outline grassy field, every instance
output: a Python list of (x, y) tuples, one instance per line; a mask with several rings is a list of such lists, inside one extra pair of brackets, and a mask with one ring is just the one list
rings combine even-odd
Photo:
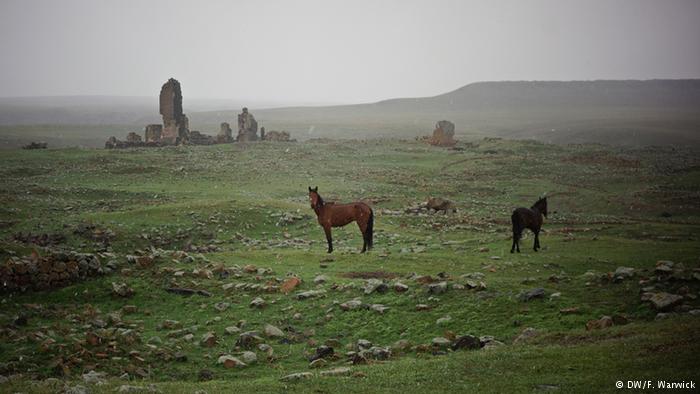
[[(124, 384), (168, 392), (406, 392), (524, 392), (558, 390), (564, 392), (616, 391), (616, 380), (699, 381), (700, 317), (689, 311), (700, 310), (700, 202), (700, 156), (694, 148), (616, 148), (600, 145), (551, 145), (530, 141), (474, 139), (451, 149), (434, 148), (414, 141), (389, 140), (264, 143), (108, 151), (91, 149), (5, 150), (0, 161), (0, 259), (48, 249), (15, 240), (18, 233), (62, 235), (64, 240), (49, 248), (102, 253), (102, 262), (116, 261), (117, 272), (49, 292), (0, 295), (0, 392), (53, 392), (82, 385), (94, 392), (113, 392)], [(325, 200), (370, 200), (376, 212), (374, 251), (359, 255), (363, 240), (355, 224), (333, 231), (336, 252), (327, 256), (324, 236), (308, 203), (307, 186), (317, 186)], [(541, 252), (532, 252), (532, 236), (524, 238), (521, 254), (510, 254), (510, 213), (516, 206), (530, 206), (544, 191), (548, 194), (550, 215), (545, 221)], [(226, 335), (227, 326), (261, 333), (267, 323), (283, 329), (285, 338), (265, 338), (273, 353), (254, 348), (258, 361), (244, 368), (228, 369), (216, 363), (220, 355), (242, 356), (237, 333)], [(432, 338), (464, 335), (491, 336), (504, 345), (474, 350), (443, 351), (431, 345)], [(663, 320), (639, 294), (650, 282), (658, 291), (685, 294), (683, 302)], [(346, 355), (361, 338), (393, 351), (389, 358), (352, 366)], [(454, 200), (458, 212), (448, 214), (416, 214), (404, 211), (432, 196)], [(134, 341), (111, 338), (96, 346), (86, 345), (86, 334), (101, 326), (129, 329)], [(670, 260), (684, 267), (684, 279), (649, 281), (658, 260)], [(363, 294), (367, 277), (407, 284), (409, 291)], [(310, 367), (308, 357), (324, 342), (333, 345), (336, 355), (318, 369)], [(629, 324), (587, 331), (586, 322), (606, 316), (623, 316)], [(275, 284), (296, 275), (303, 283), (289, 294), (263, 291), (264, 285)], [(449, 283), (446, 292), (432, 295), (416, 277), (424, 274)], [(264, 270), (227, 276), (202, 274), (205, 270), (251, 265)], [(357, 297), (366, 305), (380, 304), (390, 308), (381, 314), (372, 309), (345, 310), (339, 305)], [(75, 230), (90, 224), (110, 235), (107, 242), (92, 239)], [(164, 291), (173, 286), (207, 290), (212, 296), (182, 296)], [(112, 282), (126, 283), (136, 291), (131, 299), (112, 296)], [(616, 283), (606, 278), (620, 266), (635, 268), (634, 276)], [(129, 262), (127, 255), (155, 255), (155, 264), (143, 269)], [(81, 375), (91, 370), (106, 373), (102, 386), (85, 383)], [(544, 297), (523, 303), (520, 293), (543, 287)], [(296, 372), (313, 372), (312, 378), (289, 382), (280, 378)], [(349, 366), (348, 376), (322, 376), (320, 371)], [(209, 331), (219, 338), (213, 347), (202, 346), (199, 339)], [(320, 289), (319, 296), (299, 301), (297, 293)], [(484, 290), (459, 288), (472, 281), (484, 281)], [(527, 327), (535, 329), (532, 338), (514, 341)], [(260, 309), (249, 306), (259, 296), (268, 305)], [(12, 324), (19, 314), (27, 317), (27, 325)], [(210, 372), (212, 380), (201, 382), (202, 369)], [(174, 328), (162, 328), (166, 320), (177, 320)], [(400, 351), (399, 340), (406, 340), (411, 347)], [(324, 284), (313, 281), (319, 275), (327, 276)], [(137, 306), (126, 314), (125, 305)]]

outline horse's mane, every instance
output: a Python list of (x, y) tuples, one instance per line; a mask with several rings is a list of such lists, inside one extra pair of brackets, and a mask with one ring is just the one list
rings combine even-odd
[(321, 196), (316, 191), (317, 198), (318, 196), (317, 206), (320, 207), (324, 206), (325, 204), (325, 202)]
[(541, 197), (532, 205), (531, 209), (533, 209), (539, 205), (541, 203), (546, 201), (547, 197)]

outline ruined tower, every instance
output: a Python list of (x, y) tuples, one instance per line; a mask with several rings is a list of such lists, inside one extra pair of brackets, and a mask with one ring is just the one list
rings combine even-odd
[(177, 80), (171, 78), (161, 87), (160, 98), (160, 113), (163, 119), (163, 127), (161, 135), (161, 141), (168, 144), (176, 144), (185, 140), (188, 138), (189, 130), (188, 120), (182, 110), (182, 96), (180, 84)]
[(257, 122), (252, 114), (248, 112), (248, 108), (244, 107), (241, 114), (238, 115), (238, 134), (236, 139), (238, 142), (255, 141), (258, 139), (257, 133), (258, 129)]

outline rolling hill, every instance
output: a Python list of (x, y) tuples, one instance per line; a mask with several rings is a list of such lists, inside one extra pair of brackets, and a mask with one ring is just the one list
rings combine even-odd
[[(596, 81), (525, 81), (473, 83), (447, 93), (432, 97), (391, 99), (373, 103), (335, 106), (256, 109), (255, 105), (248, 105), (262, 126), (269, 130), (287, 130), (300, 140), (319, 137), (338, 138), (410, 138), (430, 133), (436, 121), (447, 118), (455, 123), (458, 138), (467, 139), (487, 136), (537, 140), (556, 143), (603, 143), (617, 145), (700, 145), (700, 80), (600, 80)], [(60, 140), (61, 144), (83, 144), (87, 141), (102, 141), (117, 129), (141, 130), (145, 124), (159, 121), (155, 100), (140, 98), (75, 98), (0, 99), (0, 134), (0, 143), (7, 145), (19, 137), (51, 139), (50, 125), (61, 125), (63, 132), (77, 124), (92, 133), (79, 140)], [(189, 101), (185, 96), (184, 104), (192, 129), (215, 135), (221, 122), (234, 123), (242, 103)], [(29, 128), (40, 132), (28, 133), (15, 125), (49, 125), (49, 127)], [(85, 125), (105, 125), (103, 134), (99, 128)], [(75, 135), (81, 132), (75, 130), (61, 135)]]

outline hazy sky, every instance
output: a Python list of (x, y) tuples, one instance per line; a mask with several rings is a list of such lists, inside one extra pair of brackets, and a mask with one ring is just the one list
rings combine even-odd
[(64, 0), (58, 1), (0, 0), (0, 96), (71, 95), (101, 95), (154, 96), (170, 76), (181, 81), (184, 96), (196, 98), (231, 98), (296, 103), (368, 102), (386, 98), (436, 95), (475, 81), (518, 80), (700, 78), (700, 1), (640, 0), (566, 1), (562, 0), (468, 1), (330, 1), (134, 1)]

